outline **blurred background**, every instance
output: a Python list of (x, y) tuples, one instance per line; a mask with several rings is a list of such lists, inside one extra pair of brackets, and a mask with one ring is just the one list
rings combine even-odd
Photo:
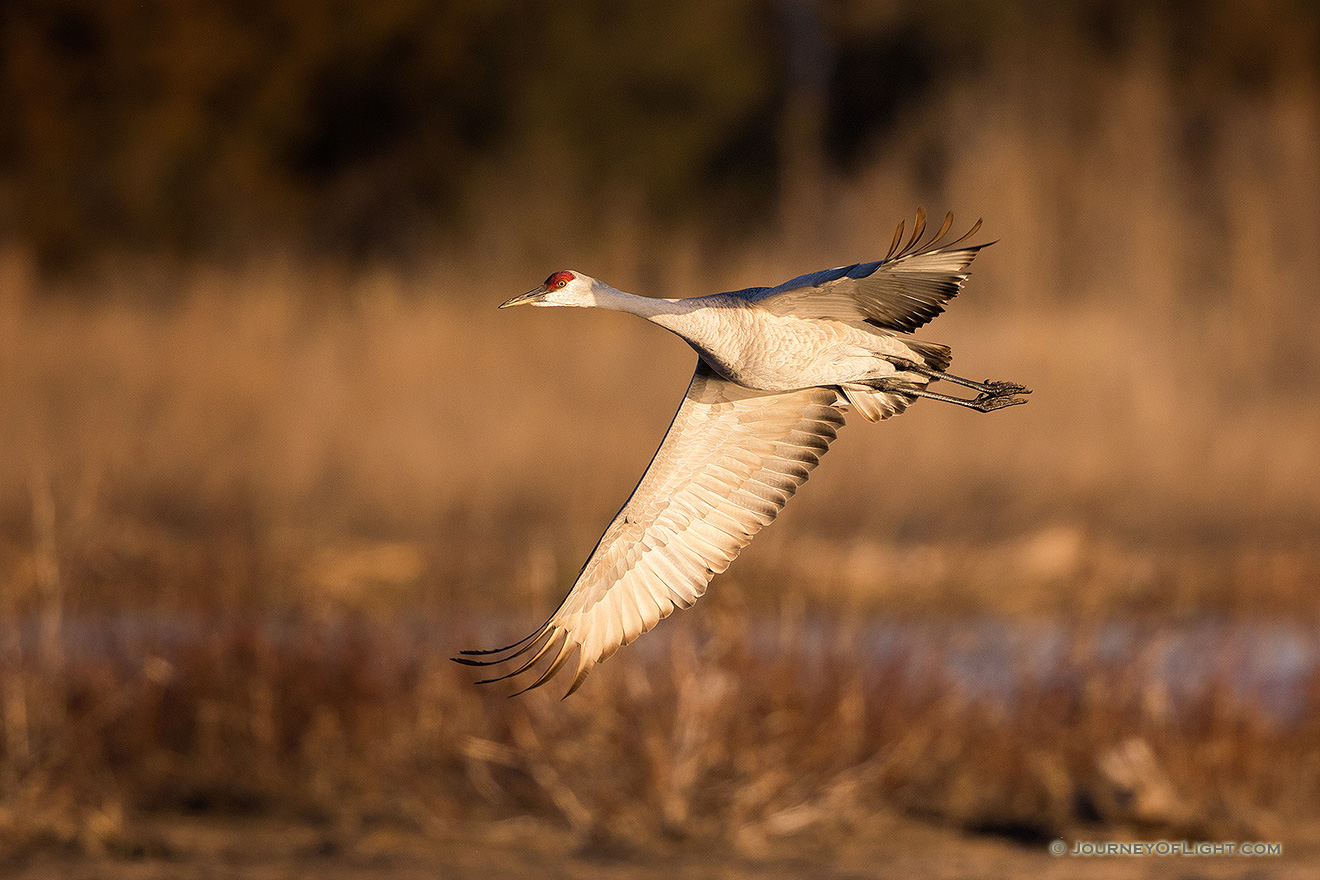
[[(1206, 876), (1307, 876), (1320, 858), (1320, 300), (1320, 11), (1304, 0), (994, 2), (819, 0), (434, 2), (13, 0), (0, 6), (0, 867), (7, 876), (170, 876), (219, 864), (241, 876), (602, 876), (616, 874), (944, 876), (1064, 872), (1146, 876), (1150, 862), (1052, 860), (1050, 840), (1178, 839), (1283, 842), (1282, 858), (1198, 861)], [(679, 340), (626, 315), (494, 308), (565, 267), (637, 293), (675, 298), (751, 286), (881, 255), (918, 204), (989, 241), (961, 297), (921, 336), (953, 346), (956, 373), (1020, 381), (1035, 390), (1029, 406), (985, 416), (927, 402), (884, 424), (850, 424), (803, 492), (700, 602), (603, 666), (570, 701), (540, 691), (512, 701), (446, 659), (459, 649), (508, 643), (548, 615), (650, 458), (684, 390), (695, 358)]]

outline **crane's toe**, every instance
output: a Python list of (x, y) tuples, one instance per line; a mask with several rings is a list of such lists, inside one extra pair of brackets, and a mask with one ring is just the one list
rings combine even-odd
[(1031, 390), (1020, 384), (1008, 381), (987, 380), (983, 383), (988, 389), (980, 396), (987, 397), (1006, 397), (1021, 394), (1032, 394)]
[(1027, 404), (1026, 398), (1014, 396), (1019, 393), (1029, 394), (1030, 391), (1020, 386), (1015, 386), (1015, 390), (988, 392), (982, 393), (968, 403), (971, 407), (982, 412), (988, 412), (1014, 405)]

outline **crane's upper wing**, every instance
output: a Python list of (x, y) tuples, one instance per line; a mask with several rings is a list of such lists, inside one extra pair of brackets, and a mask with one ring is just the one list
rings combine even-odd
[(980, 228), (979, 220), (966, 235), (953, 242), (939, 244), (953, 222), (949, 213), (938, 233), (924, 244), (919, 243), (925, 228), (925, 211), (919, 208), (910, 240), (900, 249), (904, 224), (900, 223), (888, 254), (883, 260), (820, 271), (795, 278), (776, 287), (743, 292), (748, 299), (776, 314), (849, 321), (866, 321), (877, 326), (903, 332), (914, 331), (941, 313), (945, 303), (956, 295), (968, 277), (967, 269), (977, 252), (987, 245), (959, 246)]
[(757, 392), (727, 381), (700, 360), (693, 379), (664, 439), (637, 487), (604, 533), (565, 600), (545, 624), (522, 641), (501, 650), (463, 653), (497, 655), (481, 660), (455, 658), (472, 666), (503, 662), (540, 646), (525, 663), (501, 679), (526, 671), (547, 654), (553, 658), (529, 689), (542, 685), (566, 663), (575, 647), (580, 649), (571, 694), (594, 666), (680, 608), (687, 608), (703, 595), (713, 574), (721, 573), (759, 530), (769, 524), (814, 468), (845, 420), (833, 389), (817, 387), (782, 393)]

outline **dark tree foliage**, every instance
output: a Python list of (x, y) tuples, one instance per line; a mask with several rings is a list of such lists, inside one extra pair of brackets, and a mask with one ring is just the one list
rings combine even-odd
[(1139, 34), (1156, 34), (1175, 73), (1189, 81), (1220, 78), (1246, 89), (1317, 61), (1314, 11), (1300, 0), (1187, 2), (1038, 2), (1012, 11), (988, 0), (867, 3), (857, 0), (398, 0), (386, 4), (340, 0), (11, 0), (0, 5), (0, 237), (31, 247), (47, 270), (69, 267), (106, 250), (182, 256), (267, 242), (360, 258), (401, 252), (440, 235), (458, 234), (493, 181), (569, 196), (581, 212), (626, 191), (656, 220), (689, 223), (732, 214), (770, 217), (779, 192), (785, 96), (805, 93), (822, 108), (818, 150), (839, 174), (857, 167), (907, 113), (947, 77), (973, 74), (983, 64), (1020, 63), (1023, 48), (1049, 45), (1048, 35), (1066, 29), (1102, 57), (1121, 55)]

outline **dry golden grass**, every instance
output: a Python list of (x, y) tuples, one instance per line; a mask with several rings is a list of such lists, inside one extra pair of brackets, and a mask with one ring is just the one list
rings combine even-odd
[[(444, 619), (379, 620), (361, 616), (135, 618), (65, 623), (78, 637), (55, 670), (31, 657), (5, 665), (5, 798), (0, 815), (0, 845), (9, 857), (49, 843), (124, 855), (160, 845), (139, 829), (140, 817), (176, 813), (312, 821), (341, 846), (388, 827), (439, 838), (521, 816), (564, 829), (584, 844), (662, 851), (677, 845), (729, 844), (752, 857), (832, 846), (896, 811), (953, 827), (1005, 835), (1035, 845), (1059, 836), (1172, 833), (1189, 839), (1286, 840), (1291, 847), (1314, 843), (1320, 686), (1314, 669), (1298, 680), (1291, 715), (1283, 722), (1237, 684), (1230, 663), (1184, 695), (1160, 673), (1162, 628), (1136, 631), (1130, 655), (1114, 656), (1100, 631), (1074, 626), (1061, 633), (1063, 652), (1045, 670), (1034, 664), (1030, 647), (1004, 654), (1016, 680), (1008, 700), (956, 679), (947, 658), (966, 647), (967, 627), (936, 624), (906, 632), (879, 661), (861, 662), (870, 643), (856, 621), (815, 621), (830, 647), (811, 649), (800, 618), (770, 637), (744, 614), (719, 602), (707, 612), (713, 628), (674, 623), (671, 637), (602, 672), (582, 694), (564, 703), (542, 693), (515, 702), (473, 685), (446, 657), (453, 640), (475, 636), (478, 628)], [(1227, 655), (1252, 645), (1230, 634), (1222, 646)]]
[[(91, 290), (46, 290), (17, 250), (0, 258), (0, 851), (12, 855), (49, 842), (127, 853), (143, 846), (136, 818), (175, 810), (309, 817), (346, 837), (391, 822), (427, 833), (527, 815), (577, 835), (662, 847), (674, 839), (730, 841), (746, 853), (831, 845), (892, 810), (1031, 840), (1084, 828), (1309, 840), (1317, 818), (1320, 708), (1312, 628), (1283, 721), (1235, 679), (1236, 664), (1261, 647), (1232, 627), (1314, 621), (1320, 564), (1320, 348), (1313, 333), (1320, 252), (1320, 100), (1306, 88), (1227, 106), (1213, 121), (1220, 138), (1193, 175), (1179, 152), (1171, 87), (1138, 64), (1115, 70), (1081, 122), (1055, 112), (1050, 78), (1011, 85), (1020, 101), (988, 115), (969, 91), (948, 93), (857, 180), (829, 180), (830, 213), (799, 224), (814, 233), (715, 254), (684, 233), (657, 233), (622, 216), (591, 249), (564, 231), (563, 262), (639, 291), (675, 296), (739, 287), (874, 254), (919, 198), (907, 172), (935, 129), (954, 132), (943, 197), (985, 217), (997, 244), (979, 257), (969, 291), (926, 334), (953, 345), (961, 372), (1023, 381), (1036, 391), (1029, 406), (985, 417), (927, 403), (885, 425), (850, 425), (809, 485), (698, 607), (618, 656), (569, 702), (480, 691), (446, 656), (530, 624), (556, 600), (647, 461), (681, 394), (693, 357), (680, 343), (626, 316), (566, 312), (496, 313), (493, 305), (552, 270), (497, 219), (517, 215), (515, 193), (492, 193), (486, 251), (417, 271), (360, 273), (266, 261), (238, 269), (124, 270)], [(989, 701), (940, 661), (967, 633), (949, 620), (1008, 620), (1062, 627), (1062, 650), (1043, 673), (1010, 654), (1016, 698)], [(1194, 699), (1173, 699), (1154, 664), (1182, 625), (1207, 618), (1225, 625), (1220, 661)], [(910, 621), (903, 649), (869, 665), (856, 658), (878, 613)], [(1116, 657), (1099, 646), (1110, 621), (1138, 621), (1130, 651)], [(823, 653), (805, 644), (816, 626), (838, 637)]]

